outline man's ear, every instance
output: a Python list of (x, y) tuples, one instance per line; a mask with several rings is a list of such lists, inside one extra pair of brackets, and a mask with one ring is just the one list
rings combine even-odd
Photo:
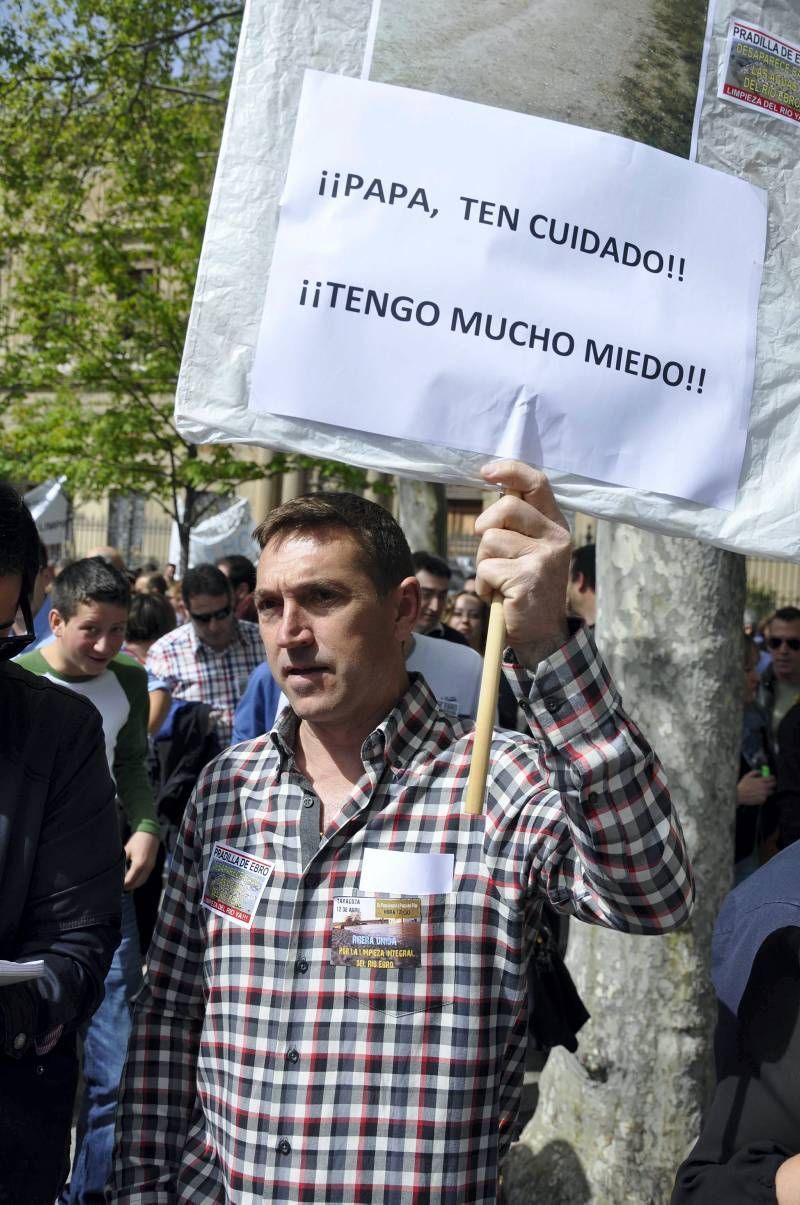
[(66, 621), (57, 609), (53, 608), (49, 611), (48, 620), (51, 632), (59, 639)]
[(587, 592), (589, 588), (585, 574), (579, 571), (574, 580), (577, 586), (578, 592), (582, 594)]
[(396, 589), (397, 609), (395, 622), (397, 634), (401, 642), (406, 640), (413, 630), (420, 608), (420, 589), (418, 579), (414, 576), (409, 576), (401, 581)]

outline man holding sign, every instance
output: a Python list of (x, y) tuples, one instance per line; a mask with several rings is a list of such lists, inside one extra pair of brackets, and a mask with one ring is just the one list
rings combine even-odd
[(585, 627), (569, 625), (565, 614), (570, 538), (545, 476), (516, 461), (486, 467), (485, 480), (521, 494), (502, 498), (479, 518), (478, 590), (485, 597), (502, 592), (509, 643), (505, 669), (530, 724), (532, 735), (494, 734), (484, 815), (469, 817), (461, 808), (474, 743), (471, 725), (441, 713), (423, 679), (407, 676), (402, 649), (419, 612), (419, 591), (405, 538), (385, 509), (348, 494), (299, 498), (273, 511), (256, 533), (262, 546), (256, 601), (270, 668), (291, 703), (270, 734), (227, 751), (204, 772), (186, 814), (136, 1016), (119, 1115), (114, 1201), (493, 1202), (519, 1102), (525, 1055), (528, 953), (545, 897), (560, 911), (627, 932), (657, 935), (682, 924), (691, 906), (692, 878), (680, 829), (655, 755), (626, 715)]

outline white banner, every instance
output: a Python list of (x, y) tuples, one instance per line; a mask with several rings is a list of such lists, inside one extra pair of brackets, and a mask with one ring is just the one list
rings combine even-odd
[[(242, 442), (282, 450), (297, 450), (422, 479), (479, 484), (482, 455), (416, 439), (364, 433), (316, 421), (254, 412), (248, 406), (256, 343), (270, 275), (278, 221), (278, 202), (286, 176), (304, 72), (307, 67), (358, 77), (370, 45), (372, 0), (318, 0), (313, 21), (298, 23), (295, 0), (275, 0), (270, 6), (247, 4), (176, 399), (176, 418), (181, 433), (197, 442)], [(612, 485), (558, 470), (550, 474), (560, 505), (599, 517), (615, 518), (667, 534), (693, 536), (736, 551), (800, 560), (800, 491), (796, 470), (800, 455), (800, 345), (795, 337), (800, 265), (795, 233), (800, 227), (800, 167), (796, 128), (776, 117), (742, 108), (717, 97), (718, 73), (727, 67), (726, 45), (731, 19), (745, 20), (794, 44), (800, 43), (800, 16), (794, 0), (718, 0), (709, 33), (710, 63), (698, 125), (698, 160), (770, 191), (769, 232), (759, 312), (755, 382), (743, 466), (733, 510), (729, 511), (628, 486)], [(501, 0), (483, 0), (432, 9), (402, 0), (384, 0), (379, 13), (372, 77), (593, 125), (593, 105), (557, 36), (564, 19), (554, 7), (544, 39), (540, 3), (517, 5), (513, 38)], [(594, 29), (600, 17), (628, 26), (598, 0), (596, 12), (586, 11), (587, 30)], [(730, 242), (730, 259), (738, 260), (736, 237)], [(617, 92), (619, 79), (608, 77), (608, 90)], [(609, 59), (624, 74), (623, 60)], [(604, 107), (596, 121), (608, 120)]]
[(301, 101), (253, 374), (251, 407), (264, 412), (495, 456), (515, 457), (544, 468), (729, 508), (734, 504), (745, 446), (755, 355), (756, 316), (766, 231), (766, 195), (745, 182), (612, 135), (407, 89), (307, 71)]
[(44, 544), (49, 547), (60, 547), (66, 544), (69, 503), (63, 488), (66, 477), (62, 476), (57, 479), (47, 481), (26, 493), (24, 499), (36, 524), (40, 536)]
[[(198, 523), (191, 531), (188, 568), (203, 563), (213, 563), (220, 557), (226, 555), (243, 555), (255, 562), (259, 554), (258, 545), (253, 541), (251, 533), (255, 525), (252, 516), (249, 501), (243, 498), (238, 499), (224, 510)], [(180, 541), (177, 523), (172, 523), (168, 561), (180, 565)]]

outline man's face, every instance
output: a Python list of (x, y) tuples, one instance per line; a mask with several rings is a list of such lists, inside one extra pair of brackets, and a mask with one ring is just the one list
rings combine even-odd
[[(772, 656), (775, 674), (778, 679), (787, 683), (800, 686), (800, 621), (786, 621), (775, 618), (770, 624), (767, 642), (767, 646)], [(786, 641), (791, 641), (797, 645), (793, 649)]]
[(425, 634), (441, 622), (442, 615), (447, 597), (449, 584), (448, 578), (433, 574), (421, 568), (416, 574), (420, 589), (420, 609), (415, 628), (418, 633)]
[(67, 620), (56, 610), (50, 611), (50, 625), (56, 640), (54, 645), (49, 646), (52, 667), (59, 672), (75, 677), (96, 676), (105, 670), (112, 659), (119, 652), (124, 641), (127, 618), (127, 609), (119, 604), (101, 602), (88, 602), (79, 604), (75, 614)]
[(328, 531), (323, 535), (311, 531), (268, 542), (259, 560), (255, 598), (262, 636), (272, 674), (299, 717), (319, 727), (325, 725), (368, 731), (384, 716), (403, 691), (406, 681), (402, 645), (412, 629), (417, 609), (418, 593), (415, 578), (408, 578), (382, 598), (362, 565), (363, 553), (348, 531)]
[(215, 652), (223, 652), (233, 640), (235, 628), (232, 599), (229, 593), (218, 595), (210, 595), (200, 594), (191, 596), (187, 603), (188, 612), (198, 638)]

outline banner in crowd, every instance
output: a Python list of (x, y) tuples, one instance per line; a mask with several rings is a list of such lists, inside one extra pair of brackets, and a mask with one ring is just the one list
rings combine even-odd
[[(190, 547), (187, 567), (209, 562), (213, 563), (222, 555), (243, 555), (255, 562), (259, 553), (258, 545), (253, 541), (251, 534), (255, 525), (248, 500), (240, 497), (225, 509), (201, 521), (192, 528), (190, 536)], [(177, 523), (172, 523), (168, 561), (180, 565), (180, 537)]]
[[(732, 20), (739, 20), (795, 46), (800, 40), (800, 17), (787, 0), (762, 5), (746, 0), (733, 11), (731, 0), (719, 0), (709, 19), (708, 70), (698, 115), (697, 157), (700, 162), (769, 192), (769, 235), (759, 309), (753, 397), (747, 415), (748, 337), (735, 317), (729, 328), (730, 295), (714, 302), (715, 313), (705, 312), (705, 281), (675, 278), (681, 259), (691, 275), (693, 261), (680, 246), (631, 233), (582, 206), (595, 180), (598, 156), (593, 157), (580, 186), (578, 212), (552, 206), (554, 182), (542, 170), (536, 189), (488, 195), (481, 142), (475, 139), (472, 171), (458, 177), (458, 194), (478, 203), (449, 215), (469, 256), (466, 281), (477, 282), (479, 238), (486, 250), (482, 290), (501, 275), (516, 284), (503, 296), (515, 301), (522, 297), (514, 260), (528, 258), (545, 243), (547, 290), (532, 288), (522, 307), (509, 306), (495, 314), (483, 297), (403, 290), (416, 303), (429, 300), (441, 305), (440, 319), (429, 328), (412, 317), (404, 328), (410, 359), (416, 359), (421, 340), (437, 338), (460, 346), (464, 359), (484, 372), (492, 356), (493, 374), (474, 381), (471, 392), (484, 395), (488, 409), (499, 397), (513, 421), (494, 425), (508, 442), (499, 451), (522, 450), (526, 428), (535, 430), (544, 456), (528, 450), (524, 457), (548, 468), (560, 504), (600, 517), (616, 518), (669, 534), (691, 535), (741, 552), (800, 559), (796, 476), (790, 468), (800, 456), (800, 426), (795, 417), (800, 399), (800, 350), (794, 337), (799, 262), (793, 236), (800, 225), (800, 187), (795, 126), (762, 108), (741, 106), (718, 92), (728, 64), (727, 45)], [(401, 434), (387, 433), (388, 410), (404, 410), (382, 392), (360, 393), (358, 402), (321, 418), (290, 413), (282, 380), (280, 410), (254, 411), (248, 405), (252, 383), (259, 406), (274, 405), (281, 360), (273, 351), (256, 368), (256, 346), (273, 270), (279, 201), (285, 184), (305, 69), (336, 69), (340, 75), (357, 76), (372, 63), (372, 77), (437, 92), (452, 90), (468, 100), (537, 111), (537, 95), (544, 112), (591, 124), (591, 107), (564, 98), (559, 112), (529, 70), (503, 73), (502, 79), (485, 70), (485, 48), (466, 56), (470, 37), (417, 63), (402, 54), (405, 9), (393, 0), (377, 5), (361, 0), (322, 0), (313, 28), (297, 27), (289, 0), (278, 0), (268, 17), (257, 4), (247, 7), (176, 401), (176, 416), (181, 433), (197, 441), (245, 442), (283, 450), (293, 450), (429, 480), (479, 483), (478, 467), (493, 450), (474, 450), (475, 424), (453, 420), (453, 407), (467, 373), (458, 363), (456, 388), (443, 371), (438, 393), (451, 398), (432, 436), (425, 402), (414, 411), (427, 433), (411, 422)], [(427, 193), (426, 180), (386, 168), (339, 161), (317, 164), (316, 191), (302, 206), (291, 176), (285, 196), (291, 223), (322, 222), (322, 201), (328, 203), (331, 256), (342, 251), (338, 244), (345, 207), (361, 209), (360, 223), (378, 221), (367, 215), (381, 207), (383, 221), (393, 220), (399, 239), (412, 227), (431, 255), (439, 255), (433, 233), (446, 227), (445, 212), (453, 199)], [(576, 371), (594, 377), (603, 406), (612, 406), (604, 431), (595, 423), (591, 467), (580, 457), (553, 464), (552, 440), (569, 445), (565, 410), (554, 391), (554, 373), (563, 381)], [(630, 292), (630, 330), (655, 330), (660, 320), (663, 340), (658, 346), (635, 343), (618, 324), (622, 306), (578, 301), (578, 312), (562, 316), (563, 290), (554, 267), (559, 257), (573, 278), (607, 269), (627, 274)], [(280, 317), (285, 324), (309, 317), (319, 279), (321, 300), (325, 279), (366, 291), (349, 295), (351, 307), (364, 302), (370, 288), (389, 306), (405, 266), (395, 262), (396, 277), (384, 284), (373, 276), (378, 263), (369, 262), (370, 273), (332, 275), (297, 262), (289, 268), (303, 267), (290, 305)], [(724, 240), (734, 296), (752, 295), (754, 256), (750, 231), (741, 243), (741, 226), (722, 201), (685, 228), (713, 224), (712, 245)], [(337, 319), (336, 336), (326, 335), (326, 348), (353, 340), (341, 330), (370, 323), (362, 365), (369, 370), (375, 331), (402, 322), (327, 306), (327, 318)], [(648, 424), (655, 390), (674, 401), (674, 422), (657, 426), (659, 446), (647, 450), (645, 472), (632, 448), (638, 422)], [(740, 339), (732, 358), (714, 360), (737, 396), (711, 400), (710, 343), (704, 340), (701, 354), (694, 336), (715, 327), (724, 340)], [(337, 358), (322, 356), (324, 362), (312, 368), (320, 396), (345, 397), (349, 381), (337, 379)], [(535, 346), (516, 347), (507, 333), (514, 322), (550, 332), (547, 354)], [(621, 262), (625, 243), (666, 256), (662, 273)], [(657, 361), (683, 368), (680, 384), (646, 379)], [(460, 173), (467, 157), (460, 144), (438, 143), (438, 161), (454, 160)], [(536, 380), (506, 369), (512, 353), (537, 364)], [(691, 410), (691, 416), (727, 414), (720, 428), (685, 425), (682, 417)], [(552, 347), (553, 334), (564, 331), (576, 341), (571, 354), (559, 357)], [(506, 319), (505, 334), (496, 341), (485, 335), (486, 314)], [(565, 247), (548, 237), (549, 218), (570, 224)], [(405, 213), (388, 202), (393, 182), (408, 188)], [(565, 147), (581, 147), (584, 131), (559, 126)], [(522, 226), (539, 213), (548, 219), (542, 240)], [(486, 8), (475, 5), (483, 39), (494, 36)], [(375, 178), (389, 186), (383, 202), (365, 194)], [(536, 28), (536, 5), (521, 9), (518, 22)], [(363, 178), (359, 200), (354, 180), (347, 198), (343, 194), (347, 174)], [(578, 421), (572, 451), (583, 450), (588, 440)], [(620, 263), (599, 253), (615, 237)], [(416, 189), (424, 187), (431, 218), (421, 202), (410, 207)], [(425, 397), (430, 406), (434, 370), (429, 356)], [(449, 329), (457, 306), (469, 331)], [(521, 178), (521, 154), (509, 147), (508, 160)], [(583, 416), (594, 397), (575, 395), (575, 403)], [(451, 18), (469, 26), (471, 9), (468, 5)], [(297, 360), (302, 341), (291, 338), (285, 350)], [(682, 478), (676, 485), (661, 476), (667, 464)], [(647, 150), (622, 141), (632, 160)], [(705, 467), (689, 466), (702, 443)], [(387, 158), (397, 141), (390, 129), (385, 138)], [(588, 234), (584, 251), (579, 244), (586, 229), (598, 237), (597, 250)], [(505, 223), (506, 210), (512, 219), (519, 208), (518, 230)], [(636, 390), (640, 399), (639, 415), (628, 403)], [(428, 142), (424, 124), (416, 132), (419, 145)], [(697, 391), (699, 372), (706, 368), (702, 396)], [(682, 310), (671, 303), (676, 294), (686, 299)], [(510, 121), (529, 119), (510, 112), (501, 115)], [(305, 306), (300, 301), (303, 280), (308, 279)], [(404, 380), (416, 371), (415, 365), (404, 365)], [(537, 203), (543, 187), (549, 200), (546, 206)], [(348, 301), (348, 294), (337, 293), (337, 304)], [(554, 76), (556, 92), (566, 79)], [(738, 480), (735, 465), (744, 448)], [(453, 242), (448, 239), (447, 255), (453, 259)], [(312, 404), (324, 407), (324, 397), (315, 397)], [(699, 330), (689, 330), (692, 313)], [(671, 253), (674, 278), (667, 275)], [(619, 193), (627, 191), (621, 174)], [(332, 196), (337, 170), (339, 189)], [(710, 462), (717, 461), (716, 481)]]

